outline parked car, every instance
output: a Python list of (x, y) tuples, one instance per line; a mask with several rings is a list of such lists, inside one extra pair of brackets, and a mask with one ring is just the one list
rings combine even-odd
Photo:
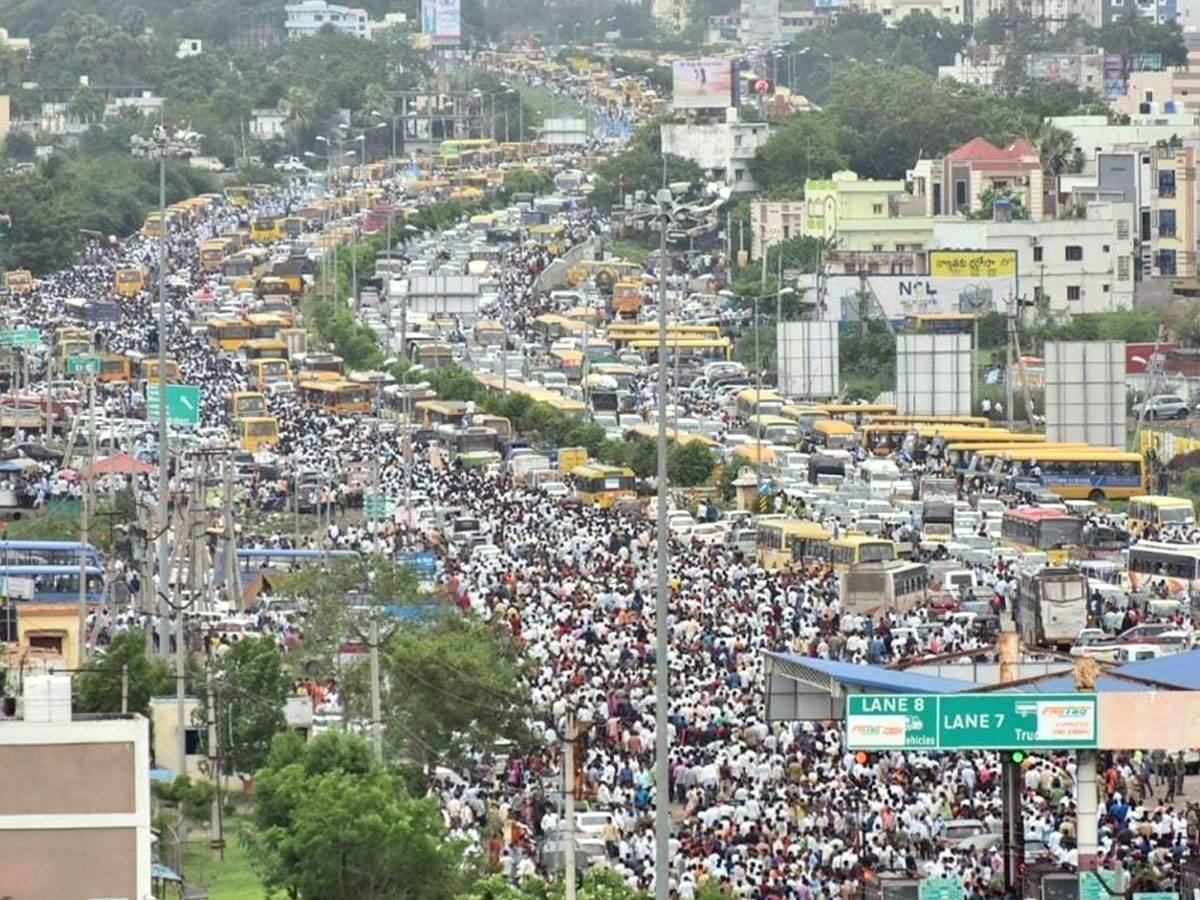
[(1186, 419), (1189, 414), (1189, 407), (1187, 401), (1181, 396), (1177, 394), (1162, 394), (1153, 396), (1146, 401), (1143, 407), (1143, 413), (1146, 418), (1155, 419), (1171, 418), (1176, 419)]

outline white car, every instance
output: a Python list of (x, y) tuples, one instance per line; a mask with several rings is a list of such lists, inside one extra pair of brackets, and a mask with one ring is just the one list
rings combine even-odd
[(727, 537), (727, 530), (719, 523), (702, 523), (694, 526), (689, 537), (702, 543), (713, 545), (722, 545), (726, 543)]
[(1146, 418), (1155, 419), (1173, 418), (1178, 419), (1186, 419), (1190, 413), (1187, 401), (1181, 396), (1177, 394), (1161, 394), (1153, 396), (1147, 400), (1143, 407), (1143, 413)]
[(542, 491), (555, 500), (562, 500), (571, 495), (571, 490), (565, 483), (554, 481), (544, 483), (541, 487)]

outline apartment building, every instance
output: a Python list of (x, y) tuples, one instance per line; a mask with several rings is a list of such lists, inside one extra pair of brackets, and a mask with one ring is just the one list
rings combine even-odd
[(927, 216), (966, 216), (979, 213), (984, 207), (984, 195), (990, 191), (1008, 195), (1019, 201), (1030, 221), (1041, 221), (1044, 217), (1044, 180), (1039, 151), (1029, 141), (1019, 140), (1003, 148), (997, 147), (982, 137), (978, 137), (938, 159), (921, 159), (907, 175)]
[(1105, 312), (1132, 306), (1135, 285), (1133, 228), (1134, 206), (1126, 202), (1089, 202), (1084, 208), (1084, 217), (1041, 221), (1019, 220), (935, 220), (931, 248), (985, 251), (1016, 251), (1021, 297), (1044, 302), (1052, 315), (1063, 317), (1083, 313)]
[(930, 244), (932, 220), (906, 191), (904, 181), (860, 179), (854, 171), (835, 172), (830, 179), (808, 180), (805, 185), (804, 235), (835, 241), (840, 252), (895, 253), (920, 252)]
[(804, 228), (804, 220), (805, 204), (803, 200), (793, 201), (755, 201), (750, 204), (751, 221), (749, 240), (750, 257), (754, 259), (760, 258), (763, 252), (778, 243), (802, 235)]
[(729, 109), (725, 121), (705, 123), (695, 122), (664, 123), (661, 127), (662, 152), (674, 154), (694, 161), (712, 177), (722, 179), (736, 192), (754, 191), (757, 186), (749, 169), (759, 147), (769, 139), (771, 131), (770, 123), (737, 121), (737, 109)]
[(70, 679), (66, 675), (26, 676), (17, 718), (0, 718), (0, 767), (5, 773), (5, 788), (0, 793), (0, 871), (5, 895), (42, 900), (78, 900), (82, 898), (140, 898), (151, 897), (151, 837), (149, 725), (141, 716), (82, 721), (72, 719)]
[(369, 18), (367, 12), (360, 8), (350, 8), (329, 3), (324, 0), (301, 0), (301, 2), (285, 5), (285, 30), (289, 39), (297, 39), (314, 35), (324, 27), (329, 25), (354, 37), (367, 38), (369, 29)]

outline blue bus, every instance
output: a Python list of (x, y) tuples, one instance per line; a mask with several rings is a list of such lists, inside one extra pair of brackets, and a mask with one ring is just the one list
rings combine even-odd
[(101, 557), (94, 544), (64, 541), (14, 540), (0, 540), (0, 566), (78, 566), (82, 560), (89, 567), (103, 568)]
[[(79, 599), (79, 584), (81, 569), (78, 563), (74, 565), (0, 565), (0, 595), (17, 599), (25, 599), (32, 593), (33, 602), (59, 603), (77, 603)], [(98, 566), (88, 565), (84, 568), (86, 597), (89, 604), (101, 604), (105, 600), (104, 570)]]

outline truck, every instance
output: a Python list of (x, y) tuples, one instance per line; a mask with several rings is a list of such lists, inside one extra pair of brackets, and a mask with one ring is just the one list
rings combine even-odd
[(533, 453), (524, 453), (509, 460), (509, 470), (515, 481), (530, 482), (533, 472), (551, 469), (550, 459), (544, 455)]

